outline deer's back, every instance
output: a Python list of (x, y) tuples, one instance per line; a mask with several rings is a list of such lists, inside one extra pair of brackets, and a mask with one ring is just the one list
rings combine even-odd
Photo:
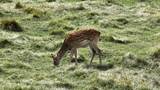
[(93, 40), (95, 38), (100, 36), (100, 32), (94, 29), (90, 29), (86, 30), (83, 30), (75, 31), (71, 33), (69, 33), (67, 37), (65, 39), (67, 42), (70, 41), (68, 42), (77, 41), (81, 40), (79, 41), (84, 40)]
[(87, 45), (90, 41), (92, 41), (97, 38), (99, 38), (100, 34), (100, 32), (94, 29), (85, 29), (87, 30), (83, 30), (75, 31), (71, 33), (70, 32), (66, 38), (65, 37), (64, 43), (67, 43), (69, 45), (74, 45), (75, 47), (75, 45), (79, 46), (83, 46)]

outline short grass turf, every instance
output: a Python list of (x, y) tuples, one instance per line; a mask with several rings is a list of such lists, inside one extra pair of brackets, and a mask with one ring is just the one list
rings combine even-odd
[[(160, 88), (160, 0), (1, 0), (0, 3), (0, 90), (159, 90)], [(71, 62), (67, 53), (62, 59), (59, 67), (54, 66), (50, 55), (51, 53), (55, 54), (61, 46), (64, 38), (68, 32), (80, 27), (94, 27), (101, 32), (101, 37), (98, 46), (103, 50), (103, 65), (99, 65), (98, 57), (95, 58), (91, 66), (88, 65), (90, 60), (90, 54), (88, 48), (83, 48), (79, 50), (79, 63), (77, 67), (73, 62)]]

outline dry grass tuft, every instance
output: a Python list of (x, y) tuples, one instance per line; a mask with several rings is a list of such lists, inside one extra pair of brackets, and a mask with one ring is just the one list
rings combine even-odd
[(20, 27), (19, 23), (14, 20), (2, 20), (0, 26), (2, 29), (12, 31), (18, 32), (22, 32), (23, 30), (21, 26)]
[(4, 48), (8, 46), (11, 46), (13, 43), (10, 41), (6, 39), (2, 40), (0, 40), (0, 48)]
[(154, 58), (159, 58), (160, 60), (160, 49), (159, 49), (155, 51), (152, 56)]
[(17, 2), (15, 6), (16, 9), (20, 9), (24, 7), (20, 2)]

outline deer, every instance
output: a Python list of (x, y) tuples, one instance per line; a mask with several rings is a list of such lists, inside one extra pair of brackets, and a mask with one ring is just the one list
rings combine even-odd
[[(51, 54), (53, 59), (53, 64), (56, 66), (58, 66), (60, 62), (60, 61), (66, 52), (70, 52), (70, 58), (75, 60), (75, 64), (77, 65), (78, 64), (77, 57), (77, 49), (79, 48), (88, 47), (88, 45), (92, 53), (91, 56), (90, 65), (91, 65), (93, 60), (96, 54), (97, 55), (99, 56), (99, 63), (102, 64), (101, 56), (102, 54), (100, 49), (99, 49), (97, 44), (99, 40), (100, 36), (101, 33), (95, 29), (90, 28), (88, 29), (83, 29), (77, 30), (67, 34), (67, 36), (65, 38), (61, 47), (57, 53), (56, 55)], [(72, 57), (74, 56), (75, 58)]]

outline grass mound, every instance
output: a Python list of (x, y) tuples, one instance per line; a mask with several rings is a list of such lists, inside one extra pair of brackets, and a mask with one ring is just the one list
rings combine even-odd
[(72, 10), (85, 10), (86, 9), (83, 4), (78, 4), (80, 5), (76, 5), (78, 6), (71, 9)]
[(153, 58), (157, 58), (160, 59), (160, 49), (159, 49), (155, 51), (152, 56)]
[(19, 23), (17, 21), (13, 20), (2, 20), (1, 23), (0, 27), (5, 30), (7, 30), (17, 32), (22, 32), (23, 30)]
[(119, 18), (115, 20), (121, 25), (124, 25), (129, 23), (129, 21), (125, 18)]
[(32, 14), (33, 16), (33, 18), (37, 18), (44, 17), (46, 14), (47, 13), (39, 9), (31, 7), (28, 7), (24, 9), (24, 12), (28, 14)]
[(10, 41), (6, 39), (2, 39), (4, 40), (0, 40), (0, 48), (5, 48), (13, 45), (14, 44)]
[(38, 14), (33, 14), (33, 18), (40, 18), (42, 16)]
[(63, 9), (65, 10), (70, 11), (82, 11), (86, 10), (86, 6), (85, 8), (84, 4), (80, 3), (81, 4), (77, 4), (74, 6), (67, 6)]
[(23, 6), (20, 2), (17, 2), (15, 6), (16, 9), (20, 9), (24, 7)]
[(32, 8), (33, 7), (28, 7), (24, 9), (24, 13), (25, 12), (29, 14), (40, 13), (42, 12), (38, 9)]

